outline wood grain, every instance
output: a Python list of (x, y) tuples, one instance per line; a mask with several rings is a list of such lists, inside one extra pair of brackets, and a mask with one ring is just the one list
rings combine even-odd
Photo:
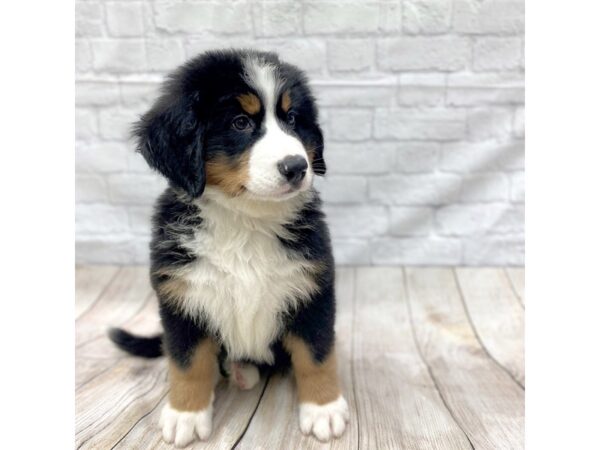
[(474, 333), (465, 314), (452, 269), (406, 269), (406, 278), (411, 316), (417, 343), (443, 398), (458, 423), (465, 432), (476, 449), (521, 449), (524, 445), (524, 391), (508, 374), (486, 355)]
[(76, 320), (76, 346), (81, 347), (88, 342), (105, 334), (108, 327), (122, 324), (137, 313), (147, 302), (152, 291), (149, 280), (148, 269), (144, 267), (123, 267), (104, 291), (99, 299)]
[[(331, 448), (467, 449), (517, 449), (523, 447), (523, 391), (516, 382), (522, 374), (522, 330), (523, 310), (517, 303), (515, 292), (522, 296), (522, 269), (429, 269), (407, 269), (405, 278), (400, 268), (345, 268), (338, 270), (337, 348), (342, 385), (351, 409), (351, 420), (345, 436), (325, 445), (299, 431), (295, 386), (292, 376), (276, 376), (260, 382), (252, 391), (241, 391), (222, 382), (217, 386), (213, 435), (208, 442), (192, 444), (193, 449), (229, 449), (235, 446), (248, 449)], [(150, 287), (146, 268), (79, 267), (78, 272), (76, 310), (79, 314), (76, 323), (76, 444), (80, 448), (165, 449), (172, 447), (163, 443), (157, 422), (168, 391), (165, 359), (147, 360), (131, 357), (115, 348), (105, 335), (108, 325), (120, 325), (136, 333), (149, 335), (159, 330), (157, 303)]]
[(523, 306), (525, 305), (525, 268), (506, 268), (505, 271), (509, 279), (516, 294), (520, 301)]
[(458, 268), (456, 274), (466, 308), (473, 327), (483, 345), (490, 355), (511, 374), (520, 385), (524, 386), (525, 373), (524, 366), (524, 311), (519, 301), (515, 296), (509, 281), (503, 270), (492, 268)]
[[(102, 333), (96, 337), (86, 342), (76, 349), (75, 353), (77, 362), (75, 382), (78, 389), (100, 373), (109, 370), (121, 359), (128, 356), (126, 353), (118, 349), (109, 339), (106, 333)], [(137, 334), (147, 336), (155, 334), (161, 331), (160, 320), (158, 314), (158, 303), (154, 294), (150, 294), (142, 310), (122, 324), (124, 328)], [(100, 329), (106, 329), (109, 324), (107, 324)]]
[(75, 290), (76, 294), (75, 309), (75, 318), (80, 317), (83, 313), (89, 309), (107, 287), (110, 282), (115, 276), (120, 268), (116, 266), (77, 266), (75, 272)]
[[(338, 370), (344, 395), (349, 404), (350, 412), (350, 421), (343, 436), (327, 444), (321, 443), (313, 437), (303, 435), (300, 430), (298, 420), (298, 404), (296, 396), (296, 389), (291, 372), (284, 376), (279, 375), (271, 377), (261, 402), (247, 430), (239, 444), (238, 449), (282, 449), (289, 448), (292, 442), (294, 448), (310, 449), (337, 448), (344, 449), (351, 448), (358, 438), (358, 425), (352, 381), (351, 363), (353, 313), (354, 269), (347, 268), (337, 269), (336, 284), (337, 303), (336, 344), (338, 363)], [(272, 431), (276, 425), (277, 433)]]
[[(208, 441), (204, 442), (197, 441), (188, 448), (197, 450), (220, 449), (231, 449), (243, 433), (255, 410), (262, 394), (266, 380), (264, 378), (251, 391), (241, 391), (233, 386), (229, 386), (223, 379), (217, 386), (215, 394), (213, 425), (213, 431)], [(130, 427), (114, 448), (120, 449), (173, 449), (172, 444), (166, 444), (162, 439), (162, 435), (158, 424), (161, 408), (167, 400), (164, 396), (156, 406), (148, 409), (146, 414), (140, 417), (139, 421), (129, 423)]]
[(469, 443), (464, 433), (456, 423), (444, 404), (414, 344), (407, 308), (402, 268), (360, 268), (357, 273), (356, 288), (356, 312), (354, 342), (354, 377), (359, 406), (360, 448), (429, 449), (469, 449)]

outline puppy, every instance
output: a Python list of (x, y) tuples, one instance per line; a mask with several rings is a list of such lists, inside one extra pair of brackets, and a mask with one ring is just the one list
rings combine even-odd
[(298, 68), (280, 61), (275, 54), (247, 50), (211, 51), (187, 62), (170, 76), (163, 86), (162, 95), (134, 127), (139, 150), (150, 166), (166, 177), (170, 184), (156, 202), (151, 243), (151, 281), (158, 297), (164, 335), (148, 338), (137, 337), (116, 328), (109, 336), (121, 348), (137, 356), (158, 357), (164, 352), (169, 360), (169, 400), (161, 415), (163, 440), (184, 447), (197, 437), (204, 441), (211, 435), (214, 391), (219, 369), (242, 388), (250, 389), (259, 381), (259, 371), (293, 368), (297, 385), (301, 431), (325, 442), (343, 433), (350, 414), (337, 377), (334, 344), (335, 295), (334, 290), (334, 266), (329, 235), (318, 194), (312, 186), (314, 175), (324, 175), (323, 142), (316, 106), (305, 76)]

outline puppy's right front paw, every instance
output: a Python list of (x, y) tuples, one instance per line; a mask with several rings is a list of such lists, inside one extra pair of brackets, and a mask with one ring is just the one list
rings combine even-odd
[(197, 435), (201, 440), (205, 440), (210, 436), (212, 428), (212, 401), (209, 406), (205, 409), (197, 411), (179, 411), (173, 408), (167, 403), (163, 408), (161, 413), (160, 422), (163, 438), (168, 443), (174, 443), (178, 447), (184, 447), (191, 443)]

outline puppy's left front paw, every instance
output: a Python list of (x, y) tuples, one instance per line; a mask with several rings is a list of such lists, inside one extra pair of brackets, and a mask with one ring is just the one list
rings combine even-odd
[(314, 434), (320, 441), (327, 442), (333, 437), (338, 437), (342, 435), (345, 430), (349, 417), (349, 412), (347, 403), (342, 395), (337, 400), (321, 405), (306, 402), (300, 404), (300, 411), (299, 409), (301, 431), (305, 434)]
[(164, 405), (160, 418), (159, 424), (162, 429), (163, 438), (166, 443), (174, 443), (176, 447), (184, 447), (190, 444), (197, 436), (202, 440), (206, 440), (210, 435), (212, 428), (212, 400), (210, 406), (204, 410), (194, 411), (179, 411), (171, 407), (168, 403)]

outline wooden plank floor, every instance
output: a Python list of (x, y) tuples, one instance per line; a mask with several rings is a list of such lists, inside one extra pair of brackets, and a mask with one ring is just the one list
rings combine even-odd
[[(242, 392), (221, 382), (217, 388), (213, 434), (208, 442), (192, 444), (193, 449), (457, 449), (522, 449), (524, 445), (524, 270), (517, 268), (361, 268), (339, 268), (337, 278), (338, 312), (336, 329), (340, 376), (351, 411), (351, 421), (344, 436), (326, 445), (302, 435), (297, 424), (297, 406), (293, 379), (288, 376), (274, 376), (263, 380), (251, 391)], [(76, 447), (90, 449), (164, 449), (172, 447), (162, 442), (157, 424), (159, 413), (168, 392), (165, 359), (147, 360), (130, 357), (114, 348), (105, 335), (108, 326), (120, 325), (140, 334), (150, 334), (160, 329), (155, 298), (144, 267), (84, 266), (76, 269)]]

